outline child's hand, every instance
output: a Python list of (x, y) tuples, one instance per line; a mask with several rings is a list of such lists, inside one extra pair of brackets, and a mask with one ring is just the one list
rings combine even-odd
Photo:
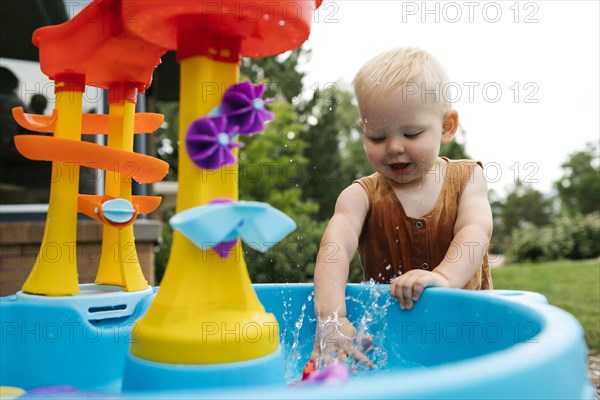
[(373, 362), (364, 354), (372, 349), (370, 338), (361, 339), (360, 344), (357, 335), (357, 331), (347, 318), (342, 317), (337, 321), (324, 322), (318, 323), (316, 331), (314, 348), (311, 354), (311, 360), (315, 360), (318, 365), (331, 365), (336, 359), (343, 363), (350, 357), (370, 368), (374, 367)]
[(414, 302), (418, 301), (424, 289), (431, 286), (444, 287), (449, 287), (449, 282), (445, 277), (434, 271), (412, 270), (392, 280), (390, 289), (391, 295), (399, 301), (401, 309), (413, 309)]

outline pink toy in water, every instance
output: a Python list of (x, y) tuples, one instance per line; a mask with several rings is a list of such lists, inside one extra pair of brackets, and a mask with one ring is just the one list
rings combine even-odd
[(314, 360), (310, 360), (304, 368), (302, 380), (298, 383), (303, 384), (314, 384), (337, 385), (345, 383), (349, 377), (349, 370), (346, 365), (337, 361), (330, 365), (320, 370), (315, 369), (315, 364)]

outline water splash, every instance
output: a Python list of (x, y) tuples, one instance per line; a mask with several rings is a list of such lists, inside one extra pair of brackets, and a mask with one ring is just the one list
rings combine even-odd
[[(360, 340), (366, 340), (371, 341), (371, 349), (367, 355), (374, 364), (377, 371), (381, 371), (389, 368), (389, 356), (385, 344), (387, 325), (386, 316), (389, 308), (394, 302), (389, 293), (387, 288), (376, 284), (372, 278), (369, 282), (368, 298), (363, 301), (359, 299), (347, 296), (346, 301), (355, 303), (360, 311), (361, 316), (356, 325), (357, 331), (357, 341), (360, 346)], [(353, 365), (355, 372), (365, 372), (369, 371), (368, 367), (359, 363)]]
[[(332, 334), (335, 330), (335, 334), (347, 339), (353, 340), (354, 338), (344, 335), (339, 329), (342, 325), (339, 320), (338, 310), (335, 310), (332, 315), (325, 318), (316, 319), (317, 329), (319, 340), (320, 355), (315, 361), (315, 365), (317, 369), (324, 368), (326, 365), (325, 354), (327, 342), (331, 337)], [(330, 358), (337, 358), (338, 354), (334, 352), (329, 355)]]
[[(302, 329), (307, 318), (306, 311), (307, 305), (312, 304), (314, 293), (312, 291), (307, 298), (307, 302), (303, 303), (300, 309), (300, 315), (294, 320), (293, 316), (297, 313), (295, 311), (298, 304), (292, 304), (292, 299), (290, 296), (286, 301), (286, 296), (282, 289), (284, 311), (282, 316), (284, 322), (281, 334), (281, 345), (284, 349), (286, 362), (285, 367), (285, 381), (289, 383), (298, 381), (302, 376), (302, 370), (304, 365), (309, 359), (303, 360), (302, 349), (307, 339), (301, 336)], [(291, 345), (287, 346), (286, 339), (291, 336)], [(312, 339), (312, 333), (308, 339), (309, 343)]]
[[(302, 304), (294, 303), (289, 295), (282, 290), (283, 306), (282, 346), (285, 350), (286, 367), (285, 376), (286, 382), (291, 383), (298, 381), (302, 375), (302, 369), (308, 361), (314, 345), (314, 335), (318, 331), (320, 339), (318, 345), (323, 355), (331, 329), (337, 329), (340, 325), (338, 312), (324, 319), (318, 319), (306, 311), (308, 307), (314, 307), (314, 292), (310, 293)], [(386, 318), (389, 307), (394, 305), (395, 301), (388, 295), (388, 289), (377, 284), (371, 279), (367, 295), (359, 298), (346, 296), (347, 307), (356, 310), (350, 314), (361, 316), (358, 320), (349, 314), (349, 318), (357, 330), (355, 345), (361, 347), (370, 340), (372, 347), (366, 355), (376, 365), (373, 370), (351, 358), (346, 363), (351, 369), (354, 375), (362, 375), (389, 369), (389, 358), (397, 356), (397, 350), (387, 350), (385, 345), (387, 325)], [(317, 368), (325, 367), (325, 360), (319, 356), (315, 361)], [(315, 331), (309, 328), (315, 325)]]

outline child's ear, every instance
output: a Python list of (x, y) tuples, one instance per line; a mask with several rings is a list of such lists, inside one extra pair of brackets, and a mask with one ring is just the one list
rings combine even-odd
[(441, 140), (442, 144), (447, 144), (451, 142), (457, 130), (459, 125), (458, 118), (458, 114), (456, 110), (450, 109), (444, 114), (442, 128), (442, 138)]

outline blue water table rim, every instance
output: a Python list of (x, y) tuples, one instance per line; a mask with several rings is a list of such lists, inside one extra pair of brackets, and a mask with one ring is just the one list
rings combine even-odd
[(53, 306), (67, 305), (70, 307), (74, 307), (79, 310), (85, 320), (100, 320), (114, 318), (128, 317), (134, 314), (137, 306), (141, 300), (151, 295), (155, 292), (154, 288), (150, 286), (141, 291), (127, 292), (120, 286), (97, 284), (79, 284), (80, 293), (69, 296), (45, 296), (30, 294), (20, 291), (14, 295), (14, 299), (24, 304), (55, 305)]
[[(184, 391), (144, 392), (144, 398), (256, 398), (267, 399), (292, 398), (296, 399), (339, 398), (428, 398), (482, 399), (515, 398), (515, 392), (522, 398), (594, 399), (594, 389), (586, 379), (586, 348), (581, 326), (572, 315), (547, 303), (544, 297), (536, 293), (517, 291), (470, 291), (455, 289), (427, 288), (413, 310), (400, 310), (393, 301), (389, 306), (388, 322), (399, 317), (408, 323), (415, 321), (423, 321), (423, 317), (444, 320), (444, 313), (433, 315), (437, 307), (457, 314), (450, 317), (481, 315), (483, 321), (498, 321), (504, 329), (509, 326), (512, 316), (525, 322), (531, 321), (541, 328), (534, 335), (498, 350), (469, 357), (425, 365), (421, 368), (391, 369), (374, 374), (353, 376), (345, 385), (333, 387), (324, 386), (289, 388), (281, 385), (249, 386), (237, 389), (222, 387), (214, 389), (188, 389)], [(275, 313), (282, 310), (279, 300), (294, 298), (294, 311), (313, 297), (313, 284), (259, 284), (253, 286), (265, 307), (275, 306)], [(372, 286), (363, 284), (348, 284), (347, 296), (365, 299)], [(120, 398), (139, 398), (138, 394), (121, 392), (108, 395)], [(381, 294), (389, 293), (389, 285), (375, 285), (375, 290)], [(38, 296), (19, 295), (19, 299), (36, 298), (32, 301), (40, 300)], [(3, 302), (22, 302), (15, 296), (10, 296), (13, 300), (2, 298)], [(147, 305), (153, 297), (150, 293), (143, 301)], [(349, 316), (358, 309), (349, 307)], [(145, 307), (137, 307), (138, 316)], [(444, 348), (452, 351), (452, 344)]]

